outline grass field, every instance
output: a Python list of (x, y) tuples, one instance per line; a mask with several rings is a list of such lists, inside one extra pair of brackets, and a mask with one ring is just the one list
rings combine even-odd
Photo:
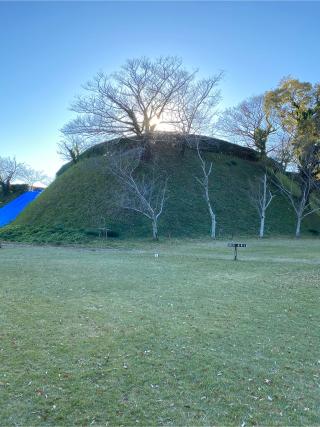
[(249, 241), (247, 249), (241, 250), (239, 262), (232, 261), (232, 254), (225, 242), (191, 241), (168, 241), (156, 245), (140, 242), (130, 249), (101, 249), (5, 246), (0, 251), (0, 425), (200, 425), (320, 425), (319, 393), (320, 377), (319, 332), (320, 240), (283, 240)]

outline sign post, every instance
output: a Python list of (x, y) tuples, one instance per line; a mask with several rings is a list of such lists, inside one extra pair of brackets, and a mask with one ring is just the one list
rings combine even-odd
[(234, 249), (234, 259), (236, 262), (238, 255), (238, 248), (247, 247), (247, 244), (243, 243), (228, 243), (228, 247), (233, 247)]

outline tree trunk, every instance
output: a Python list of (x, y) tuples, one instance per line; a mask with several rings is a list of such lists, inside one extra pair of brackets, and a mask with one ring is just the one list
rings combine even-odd
[(150, 131), (149, 133), (146, 133), (143, 137), (144, 141), (143, 142), (143, 147), (144, 149), (141, 158), (141, 160), (147, 163), (151, 161), (153, 156), (152, 149), (153, 142), (152, 144), (153, 136), (153, 135)]
[(158, 233), (157, 220), (155, 219), (153, 219), (152, 224), (153, 238), (154, 240), (158, 240)]
[(267, 201), (267, 175), (265, 172), (263, 179), (263, 198), (261, 210), (261, 217), (260, 226), (259, 237), (262, 238), (263, 238), (264, 234), (265, 220), (265, 216)]
[(301, 231), (301, 223), (302, 219), (300, 215), (298, 215), (297, 218), (296, 231), (295, 235), (298, 239), (300, 237)]
[(265, 219), (265, 214), (263, 213), (261, 217), (260, 225), (259, 238), (263, 238), (264, 236)]
[(76, 164), (78, 160), (76, 153), (74, 149), (68, 149), (69, 157), (70, 155), (72, 163)]
[(216, 218), (215, 214), (214, 214), (211, 209), (211, 237), (212, 239), (216, 239)]
[(212, 208), (211, 201), (210, 201), (208, 185), (208, 181), (207, 179), (205, 190), (205, 198), (208, 208), (211, 219), (211, 238), (214, 239), (216, 238), (216, 216)]
[(186, 148), (186, 145), (187, 143), (183, 138), (180, 143), (180, 153), (181, 157), (184, 157), (185, 152)]

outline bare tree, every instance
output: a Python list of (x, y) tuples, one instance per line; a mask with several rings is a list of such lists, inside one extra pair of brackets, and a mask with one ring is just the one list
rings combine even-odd
[(180, 91), (176, 108), (177, 118), (177, 122), (175, 128), (179, 133), (188, 134), (200, 134), (211, 128), (213, 119), (217, 114), (216, 108), (221, 98), (220, 91), (218, 85), (222, 78), (223, 74), (222, 72), (214, 76), (196, 82), (192, 82), (187, 85)]
[(78, 134), (90, 136), (95, 135), (112, 136), (133, 135), (131, 134), (141, 135), (155, 130), (161, 120), (163, 114), (167, 112), (180, 90), (193, 79), (195, 73), (190, 73), (185, 70), (180, 59), (175, 57), (161, 57), (153, 61), (147, 58), (142, 58), (129, 60), (121, 67), (120, 71), (109, 75), (101, 72), (96, 75), (93, 80), (87, 83), (84, 88), (87, 92), (87, 96), (79, 96), (72, 106), (72, 110), (79, 114), (78, 118), (64, 128), (64, 133)]
[(215, 211), (213, 207), (210, 195), (209, 184), (209, 178), (212, 172), (212, 162), (207, 162), (203, 157), (200, 150), (200, 143), (199, 139), (196, 139), (196, 143), (197, 153), (202, 173), (202, 177), (195, 177), (196, 181), (200, 184), (203, 192), (203, 196), (205, 200), (210, 217), (211, 221), (211, 230), (210, 235), (212, 239), (216, 239), (216, 216)]
[(248, 98), (235, 107), (227, 109), (222, 115), (217, 126), (220, 132), (225, 136), (231, 138), (234, 142), (244, 144), (249, 147), (258, 150), (261, 155), (264, 156), (273, 149), (268, 144), (270, 136), (276, 132), (276, 128), (273, 122), (271, 115), (266, 113), (264, 109), (264, 95)]
[(311, 168), (309, 167), (300, 168), (299, 173), (291, 173), (288, 175), (284, 175), (280, 173), (274, 173), (274, 183), (288, 200), (293, 208), (296, 216), (296, 227), (295, 236), (300, 238), (301, 230), (301, 224), (304, 218), (313, 213), (320, 211), (320, 204), (319, 193), (320, 187), (319, 182), (315, 177)]
[(181, 60), (176, 57), (161, 57), (153, 60), (142, 58), (129, 60), (121, 67), (119, 72), (108, 75), (102, 72), (98, 73), (93, 79), (84, 86), (85, 93), (77, 98), (70, 109), (78, 114), (76, 118), (64, 126), (62, 130), (65, 135), (79, 135), (86, 138), (99, 137), (104, 140), (135, 135), (141, 137), (146, 147), (153, 142), (158, 140), (151, 135), (156, 131), (163, 132), (187, 132), (194, 127), (195, 117), (200, 124), (200, 115), (203, 129), (213, 114), (219, 95), (217, 87), (222, 75), (221, 73), (211, 78), (200, 80), (196, 79), (197, 71), (190, 72), (185, 69)]
[(62, 138), (58, 145), (58, 153), (64, 160), (71, 161), (74, 163), (77, 163), (81, 154), (88, 148), (94, 144), (86, 138), (79, 135), (65, 134)]
[(249, 198), (254, 208), (258, 211), (260, 222), (259, 237), (262, 238), (264, 237), (265, 222), (266, 214), (267, 209), (275, 196), (272, 194), (268, 184), (267, 173), (263, 173), (265, 174), (256, 181), (250, 181), (249, 186)]
[(152, 231), (153, 239), (158, 240), (158, 222), (159, 218), (163, 212), (166, 200), (167, 186), (168, 178), (159, 172), (155, 160), (151, 168), (149, 166), (149, 171), (142, 172), (137, 170), (144, 150), (139, 148), (128, 150), (123, 153), (117, 153), (112, 156), (109, 163), (109, 169), (117, 179), (121, 182), (123, 189), (120, 201), (120, 205), (122, 208), (137, 212), (147, 217), (152, 223)]
[(21, 173), (24, 165), (21, 163), (17, 162), (15, 158), (5, 157), (0, 157), (0, 183), (2, 190), (3, 194), (8, 194), (10, 190), (11, 184), (15, 179), (20, 178)]
[(47, 185), (51, 180), (43, 171), (39, 171), (34, 169), (28, 165), (24, 165), (21, 169), (20, 175), (19, 177), (24, 183), (28, 184), (30, 190), (33, 191), (35, 184), (38, 183), (45, 185)]
[(211, 133), (218, 113), (217, 106), (221, 98), (220, 91), (218, 85), (223, 76), (222, 72), (209, 78), (194, 82), (191, 82), (180, 91), (176, 105), (171, 113), (170, 119), (173, 124), (173, 129), (178, 133), (186, 136), (186, 140), (182, 139), (183, 142), (182, 151), (183, 154), (188, 143), (188, 135), (205, 134)]

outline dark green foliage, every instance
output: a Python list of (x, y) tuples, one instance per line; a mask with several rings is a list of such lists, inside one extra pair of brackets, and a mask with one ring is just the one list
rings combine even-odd
[[(4, 228), (0, 228), (0, 240), (8, 241), (32, 243), (37, 244), (60, 244), (65, 243), (69, 244), (74, 243), (91, 243), (89, 242), (101, 243), (105, 241), (105, 232), (94, 229), (84, 230), (86, 229), (77, 229), (67, 228), (59, 230), (56, 227), (34, 226), (9, 225)], [(111, 230), (107, 232), (107, 238), (119, 238), (120, 234), (115, 231)]]
[(234, 166), (238, 165), (236, 164), (238, 163), (234, 160), (230, 160), (232, 161), (227, 161), (226, 164), (231, 167)]
[(0, 187), (0, 208), (2, 207), (6, 204), (13, 200), (25, 192), (28, 191), (28, 185), (24, 184), (12, 184), (10, 187), (9, 193), (5, 194), (4, 195)]
[(266, 146), (270, 133), (270, 129), (266, 129), (258, 128), (254, 130), (254, 136), (255, 144), (259, 152), (262, 157), (266, 156)]
[[(10, 225), (0, 230), (0, 239), (19, 242), (40, 243), (50, 243), (54, 244), (65, 243), (85, 243), (94, 240), (98, 242), (105, 238), (105, 233), (97, 229), (88, 229), (64, 227), (60, 225), (48, 226), (32, 226)], [(119, 237), (119, 233), (110, 229), (107, 234), (107, 238), (115, 238)]]
[(0, 239), (19, 242), (40, 243), (51, 243), (56, 244), (65, 242), (66, 243), (74, 243), (85, 242), (91, 240), (86, 235), (83, 230), (79, 229), (63, 228), (52, 226), (32, 226), (10, 225), (0, 230)]
[(100, 237), (101, 235), (101, 231), (98, 229), (92, 228), (94, 229), (85, 229), (85, 234), (89, 236), (91, 236)]
[[(106, 237), (106, 230), (102, 228), (90, 228), (92, 229), (87, 229), (85, 230), (85, 234), (89, 236), (102, 237)], [(115, 231), (111, 230), (107, 230), (107, 237), (119, 237), (119, 233)]]
[(319, 236), (320, 234), (319, 230), (312, 229), (308, 229), (308, 232), (311, 234), (315, 236)]
[(112, 237), (116, 238), (119, 237), (119, 233), (115, 231), (111, 230), (108, 230), (107, 235), (107, 237)]

